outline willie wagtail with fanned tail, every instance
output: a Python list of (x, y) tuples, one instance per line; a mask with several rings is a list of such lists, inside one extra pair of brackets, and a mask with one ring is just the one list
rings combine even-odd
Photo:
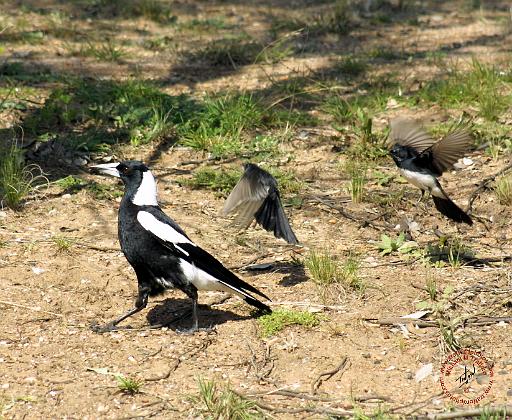
[(266, 230), (274, 233), (275, 237), (284, 239), (291, 244), (298, 244), (298, 241), (290, 225), (283, 208), (280, 197), (277, 181), (270, 173), (251, 163), (246, 163), (244, 166), (244, 173), (228, 197), (221, 212), (224, 217), (234, 210), (237, 214), (234, 223), (244, 229), (248, 227), (254, 219)]
[(192, 299), (192, 328), (188, 331), (192, 332), (198, 330), (198, 317), (197, 312), (198, 290), (218, 290), (236, 294), (253, 306), (265, 312), (271, 312), (269, 307), (252, 296), (253, 293), (270, 300), (267, 296), (236, 276), (211, 255), (193, 242), (173, 219), (167, 216), (158, 205), (156, 182), (149, 168), (139, 161), (125, 161), (120, 163), (101, 164), (92, 167), (102, 173), (121, 178), (125, 187), (125, 191), (119, 208), (118, 223), (118, 235), (122, 251), (136, 273), (138, 284), (138, 295), (134, 308), (103, 327), (95, 327), (96, 331), (101, 332), (113, 330), (117, 324), (146, 307), (149, 296), (158, 295), (167, 289), (178, 288)]
[(391, 129), (388, 141), (390, 148), (390, 153), (401, 173), (409, 182), (422, 190), (431, 193), (436, 209), (450, 219), (458, 223), (462, 222), (473, 225), (471, 217), (455, 204), (444, 191), (437, 179), (446, 170), (452, 168), (454, 163), (464, 155), (471, 145), (472, 139), (470, 131), (465, 126), (458, 126), (437, 143), (415, 120), (404, 118), (396, 118), (390, 122)]

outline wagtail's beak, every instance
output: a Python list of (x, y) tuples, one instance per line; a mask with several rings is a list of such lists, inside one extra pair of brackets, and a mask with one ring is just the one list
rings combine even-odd
[(120, 178), (120, 174), (116, 167), (120, 164), (117, 162), (113, 163), (95, 165), (90, 167), (93, 172), (96, 172), (102, 174), (116, 177)]

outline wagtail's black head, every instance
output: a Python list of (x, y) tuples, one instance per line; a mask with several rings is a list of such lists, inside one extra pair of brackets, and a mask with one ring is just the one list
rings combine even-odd
[(402, 146), (396, 142), (390, 150), (390, 154), (393, 159), (397, 164), (411, 158), (415, 157), (418, 153), (413, 149), (409, 147), (405, 146)]
[(90, 168), (103, 174), (121, 178), (126, 188), (125, 195), (129, 197), (134, 204), (141, 205), (157, 205), (156, 194), (156, 183), (149, 168), (140, 161), (129, 160), (127, 161), (96, 165)]

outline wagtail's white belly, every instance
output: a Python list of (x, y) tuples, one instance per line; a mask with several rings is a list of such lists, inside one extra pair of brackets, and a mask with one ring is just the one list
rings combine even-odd
[(415, 186), (425, 191), (429, 192), (433, 195), (438, 197), (445, 198), (445, 195), (441, 189), (435, 177), (431, 175), (400, 168), (400, 172), (405, 179)]

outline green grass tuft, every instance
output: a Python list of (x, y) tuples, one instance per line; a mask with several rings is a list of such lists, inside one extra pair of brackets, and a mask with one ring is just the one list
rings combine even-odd
[(332, 257), (331, 255), (326, 252), (322, 253), (318, 253), (315, 251), (311, 251), (309, 255), (304, 262), (305, 265), (309, 271), (313, 281), (318, 285), (323, 286), (332, 284), (337, 282), (338, 280), (339, 269), (337, 260)]
[(231, 390), (229, 386), (221, 388), (216, 384), (214, 380), (210, 380), (199, 378), (197, 380), (199, 391), (199, 396), (193, 396), (192, 401), (198, 405), (197, 410), (201, 412), (204, 418), (212, 419), (249, 420), (256, 420), (266, 418), (258, 411), (254, 402), (245, 398)]
[[(24, 123), (24, 130), (36, 136), (43, 136), (51, 133), (63, 139), (70, 147), (90, 151), (101, 151), (112, 144), (129, 141), (136, 145), (159, 139), (165, 139), (174, 137), (174, 127), (187, 121), (199, 107), (196, 102), (183, 95), (171, 96), (160, 91), (153, 84), (143, 81), (128, 81), (120, 82), (109, 80), (79, 79), (70, 79), (63, 86), (53, 90), (43, 107), (28, 116)], [(77, 134), (77, 126), (83, 129)]]
[(101, 184), (96, 182), (92, 182), (86, 185), (87, 190), (95, 199), (102, 200), (110, 200), (121, 197), (123, 196), (124, 192), (118, 184)]
[(182, 182), (192, 188), (201, 189), (209, 189), (215, 191), (221, 192), (225, 194), (229, 194), (240, 178), (242, 174), (242, 170), (231, 169), (227, 170), (221, 169), (205, 168), (201, 168), (194, 173), (192, 179), (183, 179)]
[(83, 180), (72, 175), (67, 176), (67, 177), (59, 179), (54, 183), (61, 188), (66, 191), (74, 191), (80, 188), (80, 187), (84, 185), (84, 181)]
[(122, 375), (114, 375), (117, 381), (118, 389), (123, 393), (132, 395), (141, 392), (141, 388), (144, 382), (138, 380), (126, 377)]
[(236, 67), (254, 63), (257, 59), (264, 47), (261, 43), (250, 39), (246, 34), (232, 38), (225, 38), (212, 41), (207, 44), (203, 47), (194, 51), (183, 51), (181, 54), (182, 61), (189, 62), (187, 61), (207, 63), (209, 66), (228, 67)]
[(505, 176), (497, 179), (495, 183), (494, 190), (496, 196), (500, 204), (510, 206), (512, 205), (512, 176), (508, 175), (510, 176)]
[(367, 286), (359, 275), (360, 261), (355, 255), (350, 255), (342, 262), (338, 261), (335, 257), (325, 251), (321, 253), (313, 250), (304, 260), (304, 265), (308, 270), (314, 283), (316, 284), (320, 295), (323, 301), (328, 301), (329, 297), (347, 289), (354, 290), (364, 295)]
[(11, 146), (4, 149), (0, 149), (0, 198), (2, 203), (13, 209), (18, 209), (23, 201), (34, 189), (37, 183), (46, 180), (39, 166), (35, 165), (25, 165), (24, 160), (23, 153), (14, 142)]
[(459, 69), (454, 65), (448, 66), (444, 69), (445, 77), (435, 79), (426, 84), (424, 88), (420, 90), (419, 97), (428, 103), (434, 103), (447, 108), (456, 108), (461, 109), (471, 106), (477, 106), (479, 115), (489, 121), (495, 121), (512, 106), (512, 85), (506, 72), (500, 71), (497, 67), (483, 63), (474, 58), (469, 69)]
[(368, 67), (368, 63), (361, 59), (350, 56), (341, 59), (335, 66), (336, 71), (341, 73), (343, 76), (350, 77), (357, 77), (363, 75), (367, 71)]
[(316, 314), (304, 311), (298, 311), (286, 309), (274, 310), (271, 314), (264, 315), (258, 318), (261, 329), (261, 333), (264, 338), (275, 334), (283, 329), (287, 326), (294, 325), (301, 325), (310, 328), (318, 325), (320, 321), (318, 316)]
[(265, 109), (261, 103), (250, 94), (242, 93), (230, 93), (218, 96), (206, 96), (202, 103), (202, 109), (197, 112), (187, 121), (177, 127), (177, 132), (181, 143), (194, 149), (211, 153), (213, 157), (219, 158), (231, 156), (239, 156), (245, 153), (257, 154), (262, 151), (266, 154), (275, 150), (277, 139), (270, 136), (255, 136), (251, 141), (247, 141), (247, 136), (256, 129), (270, 124), (274, 121), (272, 112)]
[(344, 170), (349, 177), (349, 182), (348, 189), (353, 203), (358, 203), (362, 202), (364, 198), (365, 188), (367, 181), (367, 175), (368, 164), (363, 161), (352, 160), (348, 160), (344, 166)]
[(172, 12), (169, 2), (165, 2), (157, 0), (98, 0), (91, 3), (95, 13), (105, 18), (120, 17), (128, 19), (133, 18), (144, 18), (162, 24), (172, 24), (176, 22), (178, 18)]
[(52, 241), (57, 249), (58, 252), (69, 252), (72, 246), (75, 242), (75, 240), (64, 236), (57, 235), (52, 237)]
[(77, 51), (72, 51), (72, 55), (78, 55), (86, 57), (93, 57), (99, 61), (120, 62), (128, 56), (127, 52), (123, 48), (119, 46), (112, 40), (108, 40), (101, 43), (96, 43), (88, 42), (86, 46), (81, 48)]

